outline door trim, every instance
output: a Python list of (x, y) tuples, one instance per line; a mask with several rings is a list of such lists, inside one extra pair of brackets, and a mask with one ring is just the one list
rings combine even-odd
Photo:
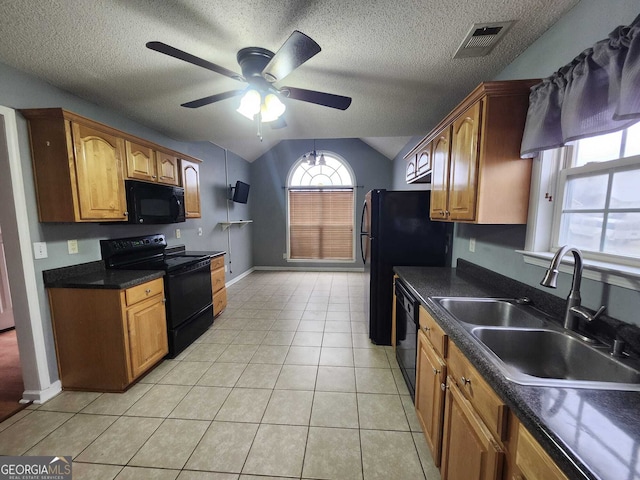
[(28, 211), (20, 153), (16, 111), (0, 105), (0, 115), (4, 121), (4, 128), (8, 158), (9, 175), (0, 176), (0, 188), (6, 192), (12, 192), (4, 209), (0, 213), (0, 217), (5, 225), (4, 242), (7, 259), (7, 268), (12, 280), (12, 297), (17, 337), (21, 361), (23, 379), (25, 387), (22, 403), (31, 402), (42, 403), (61, 392), (61, 385), (57, 377), (57, 372), (52, 372), (47, 359), (47, 352), (38, 292), (42, 289), (37, 284), (34, 262), (31, 250), (31, 238), (29, 226)]

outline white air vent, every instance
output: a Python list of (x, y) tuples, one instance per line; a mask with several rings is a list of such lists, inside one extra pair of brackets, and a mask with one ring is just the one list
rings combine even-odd
[(514, 22), (496, 22), (490, 23), (474, 24), (452, 58), (459, 58), (478, 57), (487, 55), (504, 35)]

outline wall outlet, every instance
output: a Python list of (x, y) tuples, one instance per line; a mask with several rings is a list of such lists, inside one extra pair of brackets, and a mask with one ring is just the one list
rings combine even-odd
[(225, 273), (228, 272), (228, 267), (225, 263), (224, 269)]
[(282, 256), (283, 259), (287, 259), (287, 254), (285, 253), (283, 253)]
[(48, 257), (47, 248), (47, 246), (45, 242), (34, 242), (33, 244), (34, 254), (34, 258), (37, 259), (43, 259)]
[(469, 251), (471, 252), (475, 252), (476, 240), (475, 238), (470, 238), (469, 241)]
[(175, 231), (175, 235), (177, 239), (181, 238), (181, 231), (180, 229), (176, 229)]
[(78, 241), (74, 239), (75, 240), (68, 240), (68, 252), (70, 255), (73, 254), (78, 254)]
[(198, 227), (198, 236), (202, 236), (203, 234), (203, 232), (202, 227)]

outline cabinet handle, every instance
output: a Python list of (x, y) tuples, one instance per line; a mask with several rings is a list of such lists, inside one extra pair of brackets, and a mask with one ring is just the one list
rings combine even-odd
[(155, 179), (158, 178), (154, 175), (153, 174), (152, 179)]
[(126, 210), (124, 213), (123, 211), (124, 216), (128, 216), (128, 212)]
[(441, 383), (440, 387), (443, 392), (447, 389), (447, 385), (446, 387), (445, 383)]
[(148, 296), (151, 292), (151, 289), (146, 289), (145, 292)]
[(432, 367), (432, 368), (434, 375), (436, 375), (440, 373), (440, 370), (436, 370), (438, 369)]
[(167, 299), (166, 301), (166, 298), (163, 298), (162, 301), (162, 303), (166, 303)]
[(445, 211), (445, 214), (447, 217), (450, 216), (450, 212), (449, 211)]
[(423, 327), (423, 331), (426, 333), (428, 333), (430, 330), (430, 328), (428, 327)]
[(471, 379), (468, 378), (464, 376), (461, 377), (461, 382), (463, 385), (467, 385), (471, 383)]

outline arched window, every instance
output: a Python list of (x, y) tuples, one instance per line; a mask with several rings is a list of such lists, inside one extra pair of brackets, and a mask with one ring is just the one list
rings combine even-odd
[(332, 152), (324, 151), (317, 151), (317, 156), (310, 161), (308, 156), (301, 157), (290, 170), (287, 184), (288, 196), (288, 259), (293, 260), (320, 261), (353, 261), (355, 253), (354, 246), (354, 221), (355, 181), (353, 173), (347, 162)]

